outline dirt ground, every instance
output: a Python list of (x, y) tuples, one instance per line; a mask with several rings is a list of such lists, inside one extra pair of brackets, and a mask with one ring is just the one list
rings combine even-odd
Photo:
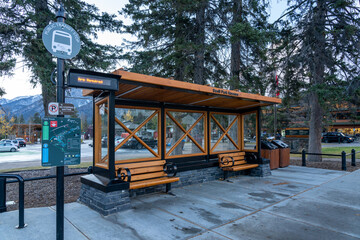
[[(27, 181), (25, 183), (25, 208), (32, 208), (37, 207), (52, 206), (56, 204), (56, 181), (54, 178), (45, 180)], [(65, 177), (65, 203), (75, 202), (79, 197), (81, 184), (80, 179), (81, 175), (77, 175), (75, 176)], [(8, 211), (14, 210), (18, 208), (18, 183), (11, 183), (7, 185), (7, 201), (15, 201), (15, 204), (8, 206)], [(324, 169), (341, 170), (341, 162), (330, 161), (316, 162), (311, 162), (307, 161), (307, 167), (322, 168)], [(50, 170), (30, 170), (32, 171), (12, 172), (14, 174), (20, 174), (24, 179), (42, 176), (50, 176)], [(356, 167), (352, 167), (349, 162), (347, 166), (347, 171), (354, 171), (360, 168), (360, 164), (358, 162)], [(69, 173), (86, 172), (86, 169), (69, 169)], [(292, 165), (301, 166), (301, 160), (291, 160), (290, 164)]]
[[(25, 181), (25, 186), (24, 190), (25, 198), (25, 208), (41, 207), (48, 206), (52, 206), (56, 204), (56, 178), (41, 180), (29, 181)], [(65, 203), (75, 202), (78, 198), (80, 193), (80, 189), (81, 185), (80, 180), (81, 175), (76, 175), (74, 176), (65, 177), (64, 184), (65, 191), (64, 195)], [(18, 183), (11, 183), (7, 185), (6, 197), (7, 201), (15, 201), (16, 204), (8, 206), (8, 211), (14, 210), (18, 208)], [(29, 171), (15, 172), (11, 172), (11, 174), (17, 174), (21, 175), (24, 179), (43, 176), (50, 176), (50, 170), (31, 170)], [(85, 172), (88, 170), (85, 168), (81, 169), (69, 169), (69, 173)]]

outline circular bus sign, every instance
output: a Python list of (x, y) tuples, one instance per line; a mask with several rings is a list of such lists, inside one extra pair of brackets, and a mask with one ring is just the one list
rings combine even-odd
[(46, 26), (42, 34), (42, 39), (45, 46), (48, 51), (53, 55), (59, 58), (66, 59), (70, 59), (74, 57), (79, 53), (80, 49), (80, 38), (76, 31), (70, 26), (62, 22), (55, 22)]

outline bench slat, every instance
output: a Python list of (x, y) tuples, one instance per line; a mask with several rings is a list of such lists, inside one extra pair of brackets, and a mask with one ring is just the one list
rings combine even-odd
[(257, 164), (243, 164), (241, 165), (230, 167), (223, 168), (224, 171), (238, 171), (254, 168), (260, 166)]
[(179, 181), (179, 177), (163, 177), (165, 178), (160, 178), (148, 180), (133, 182), (130, 183), (130, 189), (135, 189), (148, 187), (157, 185), (170, 183), (174, 182)]
[(131, 178), (131, 182), (142, 180), (156, 178), (162, 177), (166, 177), (168, 175), (163, 171), (159, 172), (157, 172), (145, 174), (132, 175)]
[[(163, 167), (162, 165), (160, 166), (149, 167), (139, 168), (131, 168), (129, 169), (131, 173), (131, 175), (147, 173), (149, 173), (163, 171)], [(121, 172), (122, 173), (127, 174), (126, 170), (123, 169)]]
[(225, 156), (233, 156), (231, 157), (238, 156), (245, 156), (245, 152), (237, 152), (235, 153), (222, 154), (218, 154), (218, 156), (219, 158)]
[[(242, 161), (236, 161), (234, 162), (234, 166), (239, 165), (245, 164), (248, 163), (244, 160)], [(231, 166), (232, 165), (232, 161), (229, 161), (229, 164), (221, 164), (220, 162), (220, 167), (224, 167)]]
[(162, 166), (167, 162), (164, 160), (159, 160), (155, 161), (150, 161), (142, 162), (132, 163), (116, 164), (115, 167), (116, 170), (120, 168), (140, 168), (145, 167), (158, 166)]

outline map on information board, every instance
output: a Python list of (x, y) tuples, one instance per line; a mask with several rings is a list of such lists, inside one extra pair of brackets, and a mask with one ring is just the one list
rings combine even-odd
[(54, 166), (75, 165), (80, 164), (81, 153), (81, 123), (79, 118), (68, 118), (52, 117), (48, 117), (43, 119), (42, 130), (42, 166), (46, 167), (49, 166)]

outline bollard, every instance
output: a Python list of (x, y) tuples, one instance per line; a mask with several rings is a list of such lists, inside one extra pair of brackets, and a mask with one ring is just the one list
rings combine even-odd
[(351, 152), (351, 160), (352, 158), (351, 163), (352, 161), (351, 166), (356, 166), (356, 153), (355, 149), (352, 149)]
[(19, 180), (19, 225), (15, 227), (19, 229), (27, 227), (26, 226), (26, 224), (24, 222), (24, 181)]
[(345, 151), (342, 151), (341, 155), (342, 161), (342, 170), (345, 171), (346, 171), (346, 155)]
[(302, 151), (302, 166), (306, 166), (306, 153), (304, 148)]
[(1, 212), (5, 212), (7, 211), (6, 202), (6, 178), (2, 177), (0, 177), (0, 214)]

